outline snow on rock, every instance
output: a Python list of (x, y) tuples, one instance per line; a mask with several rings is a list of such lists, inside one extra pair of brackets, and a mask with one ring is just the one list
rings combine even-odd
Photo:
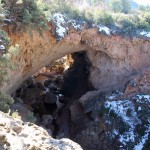
[(109, 28), (105, 26), (100, 26), (102, 25), (98, 26), (99, 32), (104, 32), (108, 35), (111, 36), (111, 33), (109, 32), (111, 32)]
[[(106, 124), (112, 126), (114, 118), (112, 119), (111, 120), (112, 111), (114, 115), (115, 113), (115, 121), (117, 125), (113, 130), (109, 132), (109, 137), (110, 135), (113, 139), (116, 136), (120, 137), (117, 139), (119, 140), (121, 144), (120, 146), (120, 150), (123, 150), (126, 146), (127, 150), (129, 148), (128, 145), (133, 145), (132, 148), (134, 150), (142, 150), (144, 146), (144, 144), (150, 139), (148, 139), (150, 132), (150, 115), (149, 117), (150, 112), (149, 108), (150, 104), (150, 95), (137, 95), (130, 100), (115, 100), (116, 95), (112, 94), (114, 95), (107, 97), (107, 101), (105, 102), (104, 107), (109, 110), (107, 116), (108, 114), (108, 121), (112, 122), (110, 124)], [(142, 136), (141, 134), (139, 131), (139, 129), (142, 133)], [(143, 121), (144, 119), (144, 123)]]
[(66, 23), (65, 18), (62, 14), (58, 13), (55, 13), (52, 18), (52, 19), (56, 26), (56, 33), (59, 38), (60, 39), (64, 38), (68, 30), (67, 26), (66, 28)]
[(123, 95), (123, 93), (119, 91), (116, 91), (116, 92), (110, 95), (106, 95), (106, 99), (112, 100), (116, 99), (121, 96)]
[(150, 32), (147, 32), (144, 31), (140, 32), (140, 35), (150, 38)]
[[(125, 124), (129, 125), (129, 131), (125, 132), (124, 133), (120, 135), (119, 141), (124, 145), (126, 145), (126, 143), (130, 141), (134, 142), (135, 138), (134, 131), (136, 125), (140, 122), (137, 116), (137, 113), (135, 112), (134, 105), (131, 101), (127, 100), (119, 100), (117, 101), (108, 101), (105, 103), (105, 107), (110, 109), (109, 110), (109, 111), (113, 110), (115, 114), (117, 114), (125, 123)], [(127, 113), (130, 109), (130, 118), (127, 114)], [(118, 132), (117, 129), (116, 131)]]
[(142, 138), (140, 142), (140, 144), (139, 142), (136, 146), (135, 144), (134, 150), (142, 150), (144, 146), (144, 145), (148, 139), (149, 134), (150, 130), (150, 125), (149, 128), (146, 132), (146, 133)]
[[(56, 32), (56, 36), (57, 36), (59, 40), (63, 39), (67, 33), (70, 28), (71, 27), (72, 27), (76, 30), (83, 30), (87, 25), (88, 24), (84, 21), (74, 20), (69, 20), (69, 22), (67, 18), (65, 18), (65, 16), (59, 13), (55, 13), (52, 17), (52, 22), (54, 23), (56, 27), (55, 32)], [(51, 21), (51, 18), (47, 19), (50, 21)]]
[(5, 50), (5, 46), (4, 45), (0, 45), (0, 49), (3, 50)]
[(87, 23), (85, 21), (73, 20), (69, 20), (67, 23), (69, 27), (71, 26), (72, 27), (76, 30), (82, 30), (86, 28), (87, 27)]
[(135, 97), (137, 102), (142, 103), (150, 103), (150, 95), (136, 95)]
[[(119, 100), (117, 101), (108, 101), (105, 103), (105, 107), (108, 108), (110, 109), (108, 110), (112, 110), (121, 117), (126, 124), (130, 124), (128, 125), (132, 128), (134, 128), (134, 127), (139, 121), (138, 116), (137, 118), (137, 114), (134, 109), (134, 105), (131, 101), (127, 100)], [(131, 116), (129, 116), (131, 117), (127, 116), (127, 111), (130, 110)]]
[[(65, 17), (64, 15), (59, 13), (55, 13), (52, 17), (52, 20), (56, 27), (56, 31), (55, 31), (57, 36), (59, 40), (64, 38), (67, 33), (67, 31), (71, 28), (69, 27), (73, 27), (76, 30), (82, 30), (88, 27), (88, 25), (85, 21), (75, 20), (70, 20), (66, 18)], [(107, 27), (106, 26), (93, 24), (92, 26), (98, 29), (100, 31), (98, 32), (103, 32), (108, 35), (111, 36), (111, 32), (114, 32), (112, 31)], [(50, 21), (51, 21), (51, 18), (47, 19)]]

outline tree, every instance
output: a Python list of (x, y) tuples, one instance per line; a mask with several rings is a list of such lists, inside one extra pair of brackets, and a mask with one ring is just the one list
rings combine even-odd
[(122, 1), (120, 0), (111, 0), (110, 3), (110, 5), (113, 11), (116, 12), (122, 12), (123, 8)]
[(46, 19), (44, 14), (42, 10), (38, 7), (37, 2), (36, 0), (2, 0), (2, 3), (4, 8), (7, 13), (6, 14), (6, 18), (9, 19), (14, 22), (20, 22), (23, 28), (23, 25), (27, 25), (33, 27), (46, 27)]
[(131, 1), (129, 0), (121, 0), (122, 2), (123, 9), (122, 12), (126, 14), (128, 14), (131, 10)]

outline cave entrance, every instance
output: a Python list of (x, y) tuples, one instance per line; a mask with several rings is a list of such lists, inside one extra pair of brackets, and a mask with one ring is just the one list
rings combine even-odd
[[(90, 64), (86, 56), (86, 52), (77, 52), (72, 54), (67, 55), (52, 63), (44, 67), (37, 72), (25, 81), (17, 91), (14, 95), (16, 102), (12, 107), (12, 111), (18, 111), (24, 121), (30, 121), (35, 123), (40, 126), (42, 126), (49, 131), (50, 134), (55, 138), (60, 138), (65, 137), (70, 138), (71, 136), (70, 127), (71, 129), (70, 120), (70, 107), (74, 102), (92, 88), (88, 81), (89, 71)], [(20, 101), (22, 102), (22, 107), (19, 106)]]

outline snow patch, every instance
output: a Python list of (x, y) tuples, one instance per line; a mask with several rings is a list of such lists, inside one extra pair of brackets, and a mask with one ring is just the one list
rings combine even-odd
[[(127, 100), (120, 100), (116, 101), (107, 101), (105, 104), (105, 108), (109, 108), (110, 112), (112, 109), (115, 113), (116, 114), (120, 117), (122, 118), (122, 120), (132, 128), (134, 128), (136, 124), (140, 122), (139, 121), (136, 111), (135, 113), (134, 105), (131, 101)], [(127, 111), (130, 110), (130, 116), (131, 117), (127, 116)]]
[(140, 32), (140, 35), (150, 38), (150, 32), (147, 32), (144, 31)]
[[(144, 144), (147, 142), (150, 132), (150, 116), (146, 116), (145, 115), (149, 115), (147, 114), (142, 114), (144, 109), (144, 112), (147, 112), (148, 107), (150, 103), (150, 95), (136, 95), (133, 99), (136, 101), (128, 100), (115, 100), (118, 98), (117, 94), (114, 94), (107, 96), (107, 100), (104, 105), (104, 107), (108, 109), (109, 111), (108, 115), (111, 115), (110, 112), (113, 111), (115, 115), (119, 117), (115, 119), (121, 119), (124, 123), (125, 124), (120, 124), (118, 129), (118, 127), (112, 130), (112, 132), (108, 135), (114, 137), (119, 136), (119, 141), (121, 142), (120, 149), (124, 150), (124, 146), (127, 147), (129, 143), (135, 143), (133, 150), (141, 150), (144, 148)], [(143, 117), (143, 115), (145, 116), (145, 120), (147, 123), (144, 127), (146, 130), (142, 129), (144, 130), (144, 135), (141, 137), (140, 133), (137, 133), (137, 125), (142, 126), (143, 126), (143, 118), (142, 119), (141, 116)], [(123, 129), (123, 133), (120, 133), (120, 129), (121, 125), (122, 125)], [(111, 122), (110, 124), (106, 123), (111, 126)], [(125, 130), (124, 127), (124, 126), (126, 126)]]
[(135, 110), (135, 106), (134, 106), (133, 102), (132, 102), (128, 100), (119, 100), (115, 101), (109, 101), (105, 102), (105, 108), (109, 108), (109, 111), (114, 111), (115, 114), (121, 118), (123, 122), (127, 125), (129, 125), (129, 127), (128, 131), (126, 131), (122, 134), (120, 134), (120, 136), (117, 130), (113, 130), (113, 135), (119, 135), (119, 139), (120, 142), (124, 145), (125, 145), (129, 142), (134, 142), (136, 137), (136, 135), (134, 131), (137, 124), (141, 123), (141, 122), (138, 118), (137, 114)]
[(101, 32), (104, 31), (107, 35), (111, 36), (110, 31), (111, 30), (107, 27), (105, 26), (101, 26), (101, 24), (98, 28), (100, 33)]
[(0, 45), (0, 49), (3, 50), (5, 50), (5, 46), (4, 45)]
[(137, 95), (135, 96), (136, 102), (143, 103), (150, 103), (150, 95)]
[(148, 129), (146, 132), (146, 133), (142, 138), (139, 144), (137, 144), (134, 148), (134, 150), (142, 150), (146, 141), (148, 140), (148, 138), (150, 130), (150, 125)]
[(54, 14), (52, 19), (56, 26), (56, 32), (58, 36), (60, 39), (64, 38), (66, 33), (67, 33), (68, 28), (65, 27), (66, 23), (64, 18), (65, 18), (62, 14), (58, 13), (56, 13)]
[(132, 129), (128, 130), (130, 131), (123, 133), (125, 134), (120, 135), (119, 141), (124, 145), (128, 144), (126, 143), (129, 142), (134, 142), (135, 140), (136, 135), (134, 134), (134, 130)]
[(68, 21), (68, 24), (70, 24), (77, 30), (82, 30), (82, 28), (80, 24), (78, 24), (75, 20), (72, 20)]
[(114, 100), (121, 96), (122, 94), (123, 96), (123, 93), (117, 90), (116, 92), (110, 95), (106, 95), (106, 99), (113, 100)]
[(114, 129), (113, 132), (113, 134), (118, 135), (120, 133), (118, 131)]

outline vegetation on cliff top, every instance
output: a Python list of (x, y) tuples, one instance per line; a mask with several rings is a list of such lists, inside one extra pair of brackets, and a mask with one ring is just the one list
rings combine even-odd
[(150, 6), (140, 6), (136, 8), (133, 8), (130, 0), (108, 0), (110, 1), (102, 0), (90, 0), (85, 2), (87, 3), (83, 3), (83, 0), (74, 0), (76, 1), (68, 0), (56, 0), (58, 1), (50, 0), (36, 0), (38, 1), (32, 0), (2, 0), (2, 5), (4, 9), (4, 13), (7, 20), (7, 21), (14, 22), (20, 27), (20, 31), (23, 27), (27, 26), (31, 26), (33, 28), (37, 28), (46, 27), (46, 22), (47, 18), (48, 20), (52, 19), (52, 15), (56, 13), (60, 13), (64, 15), (69, 19), (73, 19), (82, 21), (86, 21), (89, 25), (98, 24), (99, 24), (121, 31), (121, 33), (130, 35), (134, 35), (136, 31), (149, 31), (150, 29)]

